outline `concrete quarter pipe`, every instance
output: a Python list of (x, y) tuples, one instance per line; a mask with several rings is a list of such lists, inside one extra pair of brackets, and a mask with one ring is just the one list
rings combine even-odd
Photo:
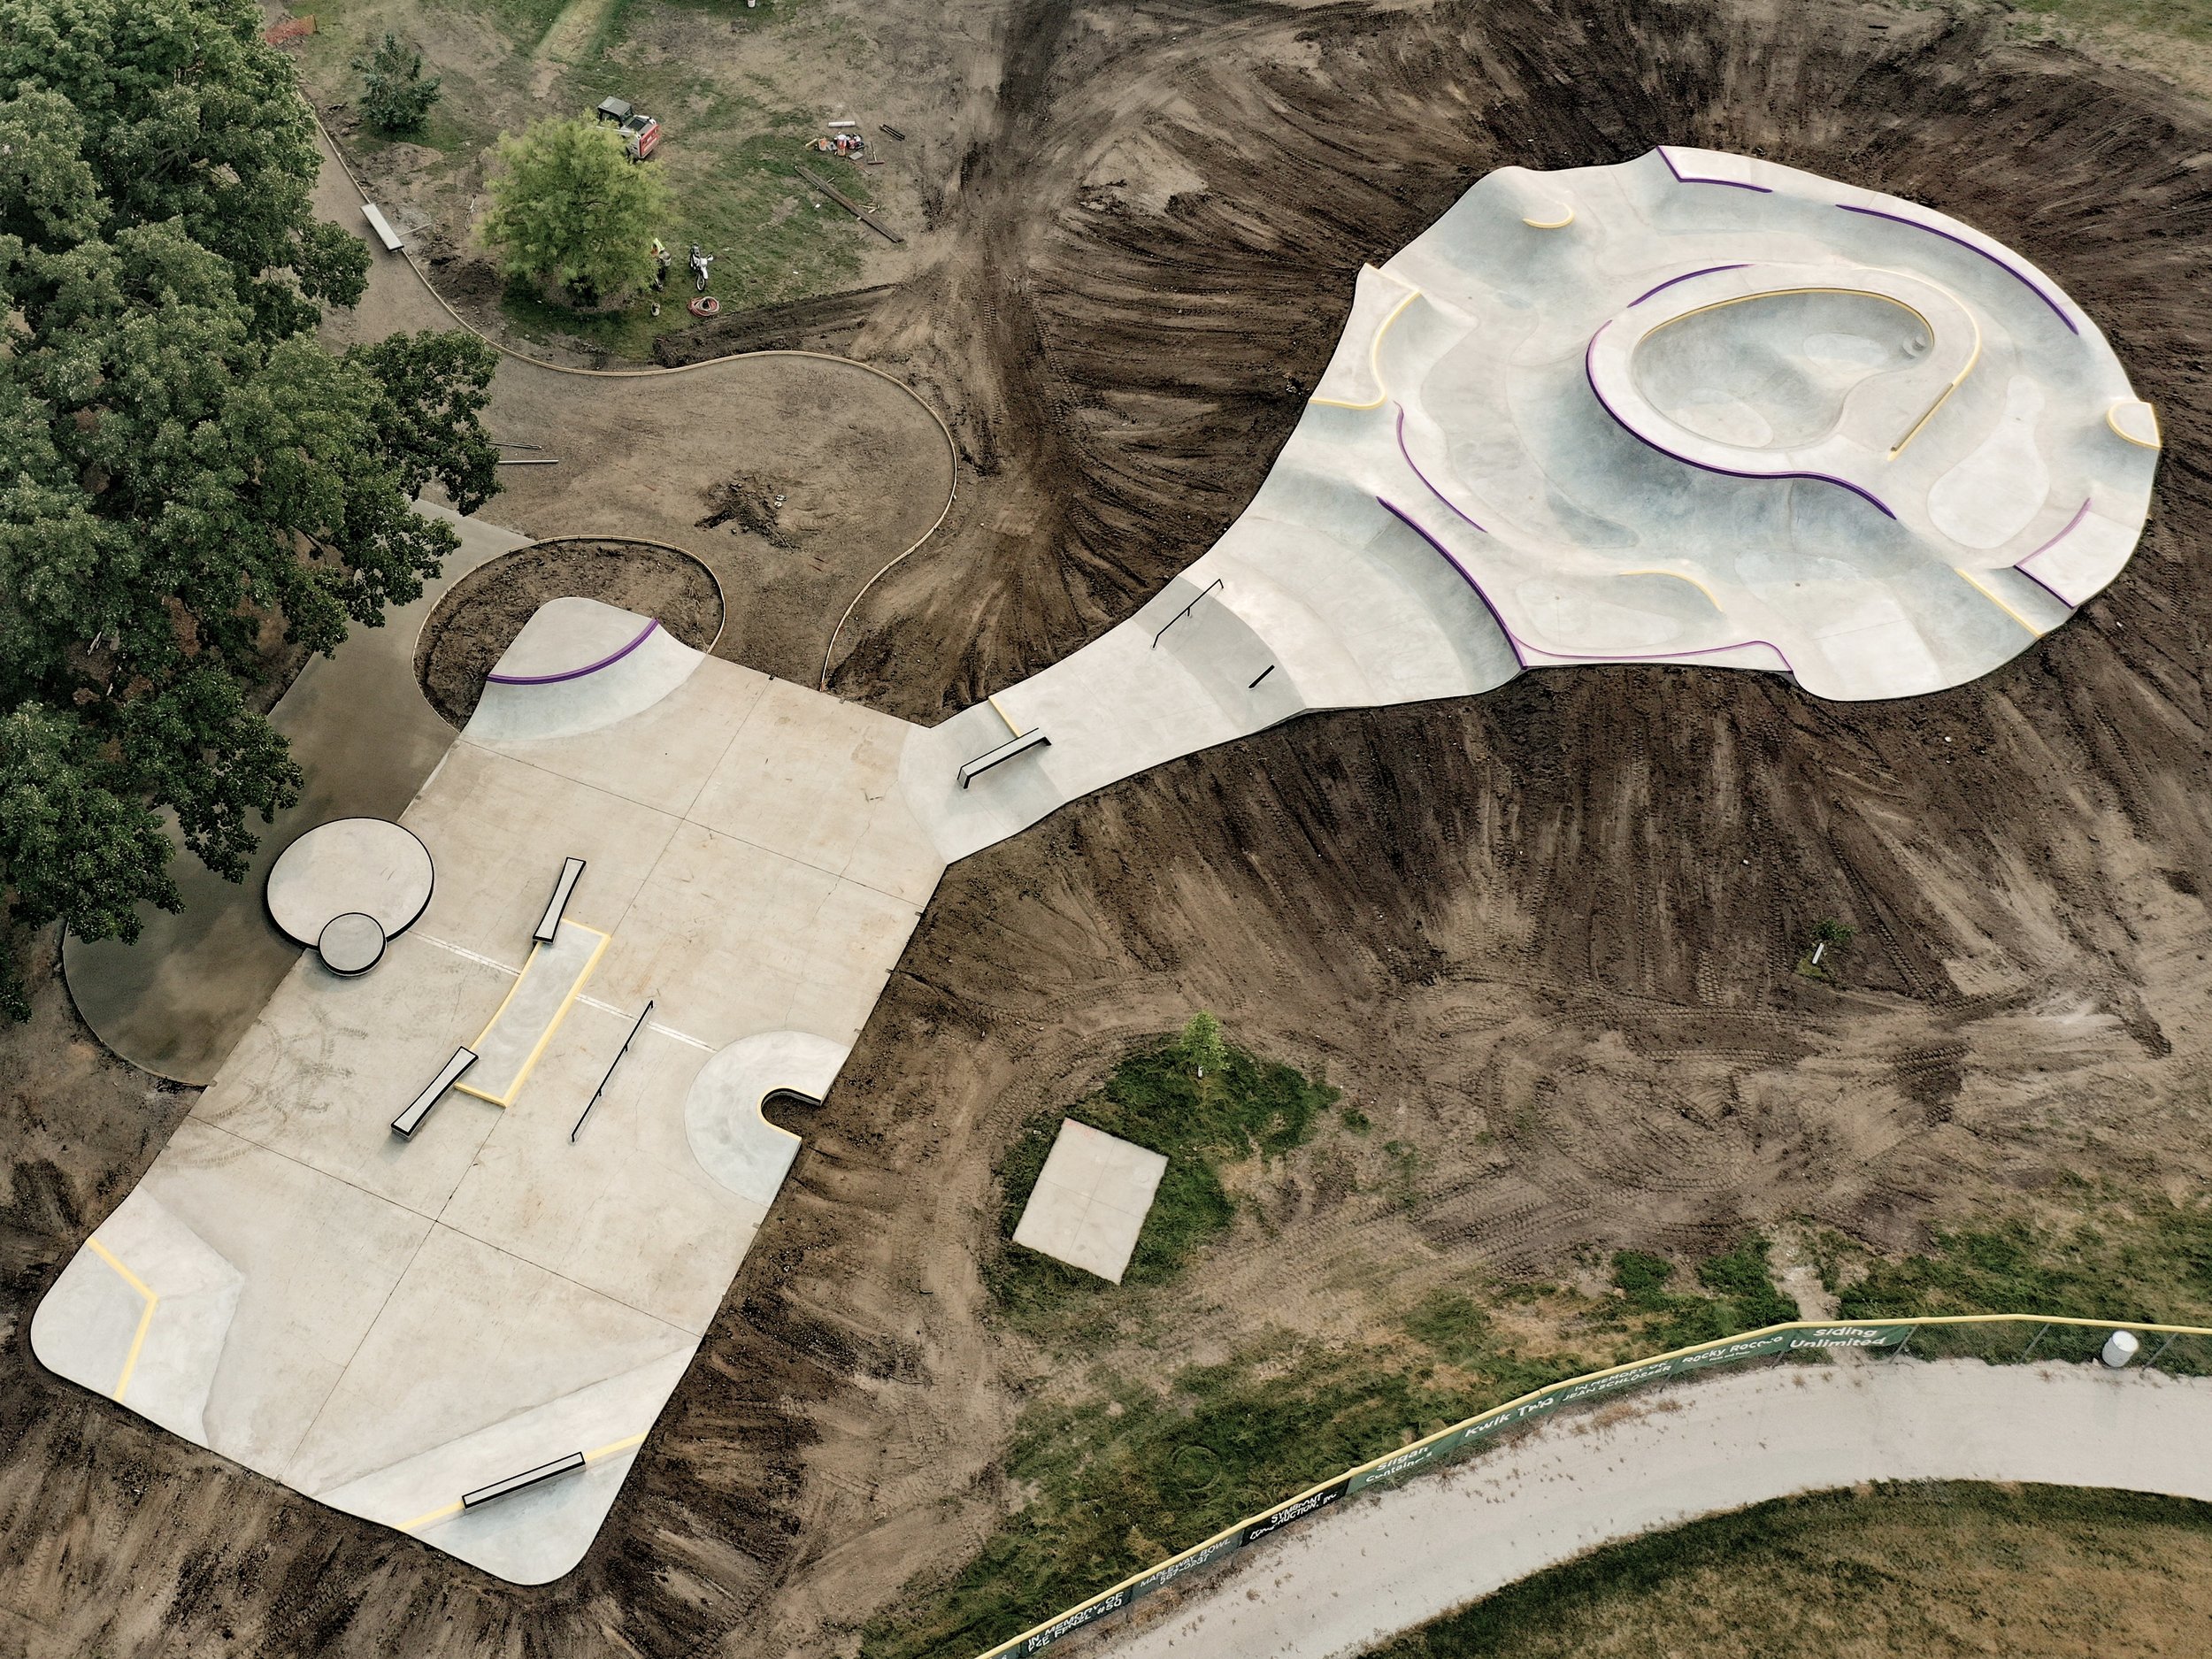
[[(546, 1582), (580, 1560), (707, 1327), (798, 1148), (760, 1109), (779, 1090), (818, 1098), (833, 1082), (946, 866), (1131, 773), (1315, 710), (1479, 694), (1529, 668), (1653, 661), (1779, 672), (1833, 699), (1922, 695), (1988, 672), (2067, 618), (2125, 564), (2148, 508), (2158, 426), (2093, 322), (2011, 251), (1932, 211), (1752, 159), (1671, 148), (1609, 169), (1492, 174), (1385, 268), (1363, 273), (1340, 348), (1262, 490), (1218, 543), (1134, 617), (1064, 661), (927, 730), (688, 650), (644, 618), (575, 598), (548, 603), (511, 645), (475, 716), (400, 818), (436, 862), (429, 907), (370, 972), (342, 979), (303, 954), (149, 1173), (65, 1269), (34, 1317), (33, 1347), (48, 1367), (329, 1505), (398, 1529), (513, 1581)], [(489, 1056), (406, 1139), (388, 1123), (460, 1048)], [(588, 864), (553, 941), (532, 943), (546, 887), (568, 858)]]

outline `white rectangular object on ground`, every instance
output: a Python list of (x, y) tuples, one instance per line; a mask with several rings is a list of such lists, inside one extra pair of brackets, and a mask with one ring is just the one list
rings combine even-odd
[(1167, 1164), (1165, 1156), (1071, 1119), (1064, 1119), (1014, 1234), (1014, 1242), (1118, 1284), (1128, 1264)]
[(403, 248), (403, 241), (380, 210), (374, 204), (365, 203), (363, 206), (363, 215), (388, 252), (401, 252)]

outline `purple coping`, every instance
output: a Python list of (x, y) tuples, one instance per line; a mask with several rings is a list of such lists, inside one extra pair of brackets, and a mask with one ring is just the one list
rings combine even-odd
[(1449, 550), (1407, 512), (1383, 497), (1376, 496), (1377, 503), (1420, 537), (1462, 576), (1499, 627), (1520, 668), (1530, 667), (1527, 652), (1563, 661), (1602, 663), (1667, 662), (1717, 654), (1756, 645), (1772, 650), (1782, 661), (1785, 670), (1794, 675), (1793, 664), (1778, 645), (1760, 638), (1726, 645), (1674, 652), (1590, 654), (1560, 652), (1540, 647), (1527, 646), (1516, 636), (1473, 574)]
[(1665, 145), (1654, 146), (1678, 182), (1688, 184), (1710, 184), (1746, 189), (1763, 194), (1773, 194), (1771, 188), (1738, 180), (1688, 175), (1684, 175), (1675, 165)]
[(1630, 303), (1631, 310), (1665, 288), (1705, 274), (1747, 267), (1749, 262), (1740, 262), (1703, 268), (1671, 278), (1644, 293)]
[(488, 683), (519, 686), (544, 685), (571, 680), (584, 677), (609, 666), (634, 651), (660, 626), (657, 618), (648, 622), (646, 627), (634, 638), (605, 657), (584, 666), (552, 674), (532, 676), (503, 675), (495, 672), (487, 675)]
[(2028, 275), (2005, 259), (1958, 235), (1916, 219), (1876, 209), (1836, 204), (1841, 211), (1878, 218), (1930, 233), (1970, 250), (2001, 268), (2038, 296), (2070, 331), (2078, 336), (2080, 330), (2055, 298)]
[(1399, 404), (1396, 428), (1398, 447), (1409, 469), (1431, 493), (1459, 518), (1479, 532), (1487, 533), (1483, 526), (1463, 511), (1440, 490), (1427, 477), (1410, 455), (1404, 435), (1406, 412), (1402, 404)]
[(1696, 469), (1719, 475), (1760, 481), (1775, 481), (1800, 479), (1829, 483), (1861, 497), (1889, 518), (1895, 519), (1896, 514), (1870, 491), (1844, 479), (1815, 472), (1754, 472), (1724, 468), (1701, 462), (1668, 449), (1637, 430), (1614, 409), (1597, 385), (1592, 361), (1596, 341), (1609, 326), (1609, 320), (1593, 335), (1586, 351), (1586, 378), (1599, 403), (1624, 431), (1655, 451)]
[(2046, 553), (2076, 529), (2090, 510), (2093, 498), (2085, 498), (2076, 513), (2059, 532), (2033, 551), (2015, 563), (2013, 568), (2050, 594), (2070, 610), (2078, 608), (2078, 603), (2027, 569), (2028, 562)]

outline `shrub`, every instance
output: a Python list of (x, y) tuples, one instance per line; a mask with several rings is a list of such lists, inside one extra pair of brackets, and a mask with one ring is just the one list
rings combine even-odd
[(352, 59), (351, 66), (364, 76), (365, 86), (359, 106), (365, 120), (374, 129), (389, 134), (419, 132), (439, 96), (440, 81), (435, 78), (423, 80), (421, 54), (388, 32), (373, 52)]

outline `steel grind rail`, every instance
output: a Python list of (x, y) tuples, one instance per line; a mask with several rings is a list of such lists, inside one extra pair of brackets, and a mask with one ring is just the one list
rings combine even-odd
[(1989, 1314), (1848, 1321), (1793, 1321), (1709, 1341), (1569, 1379), (1518, 1397), (1304, 1489), (1287, 1502), (1217, 1532), (1196, 1545), (980, 1653), (975, 1659), (1005, 1659), (1038, 1653), (1181, 1578), (1374, 1484), (1431, 1466), (1471, 1442), (1571, 1405), (1712, 1366), (1803, 1351), (1840, 1348), (1904, 1350), (1916, 1333), (1924, 1329), (2008, 1325), (2039, 1326), (2030, 1351), (2055, 1326), (2162, 1336), (2165, 1340), (2139, 1366), (2149, 1370), (2178, 1336), (2212, 1338), (2212, 1328), (2029, 1314)]

